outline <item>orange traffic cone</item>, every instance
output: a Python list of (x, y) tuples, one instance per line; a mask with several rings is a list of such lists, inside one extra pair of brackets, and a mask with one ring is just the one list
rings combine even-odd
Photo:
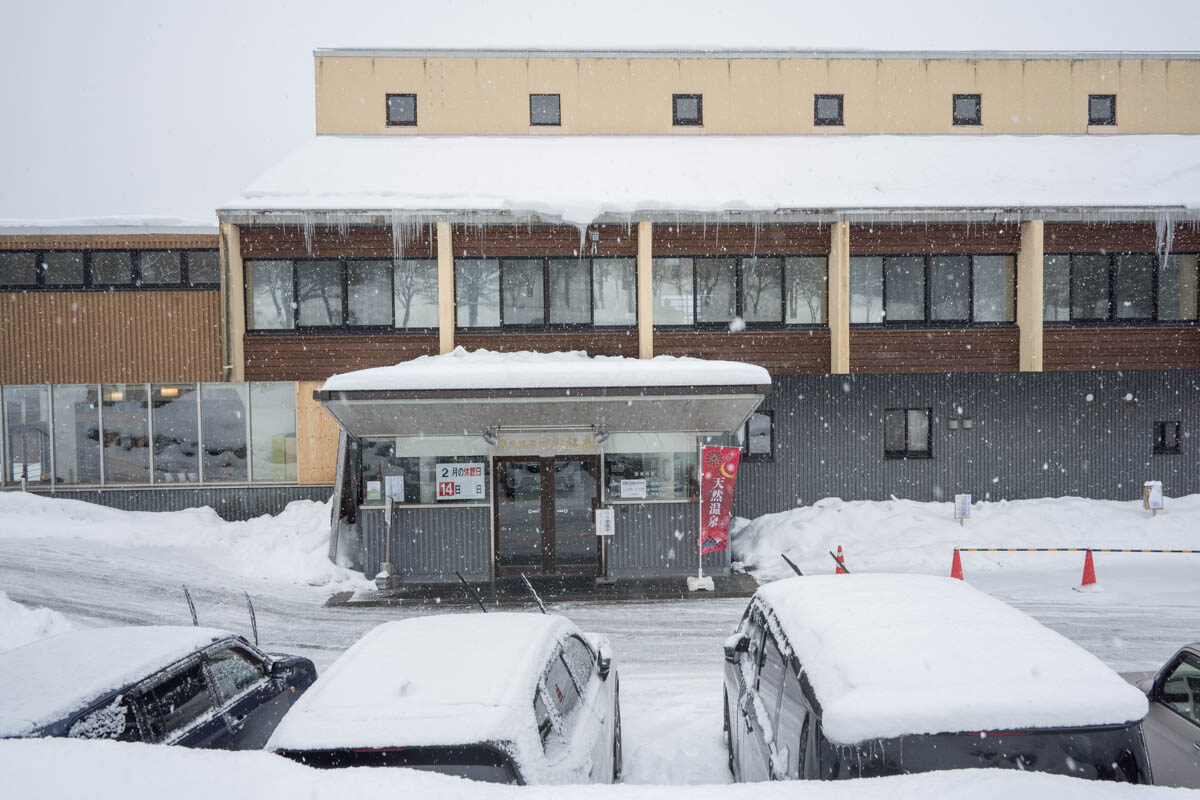
[(838, 545), (836, 557), (837, 565), (835, 572), (835, 574), (849, 574), (847, 570), (844, 567), (844, 557), (841, 545)]
[(1086, 553), (1081, 584), (1082, 587), (1094, 586), (1097, 582), (1094, 565), (1093, 555), (1091, 550), (1087, 550)]
[(964, 579), (959, 549), (955, 549), (953, 556), (952, 567), (950, 575), (951, 578), (962, 580)]

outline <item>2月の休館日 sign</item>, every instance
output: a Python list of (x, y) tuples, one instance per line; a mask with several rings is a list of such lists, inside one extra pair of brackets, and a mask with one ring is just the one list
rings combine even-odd
[(436, 465), (437, 477), (437, 501), (484, 499), (486, 495), (485, 490), (485, 465), (481, 462), (469, 463), (440, 463)]

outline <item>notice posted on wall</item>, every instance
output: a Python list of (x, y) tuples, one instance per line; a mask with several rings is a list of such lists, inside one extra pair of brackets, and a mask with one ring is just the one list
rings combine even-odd
[(366, 487), (365, 498), (367, 502), (375, 502), (382, 501), (383, 497), (382, 481), (376, 480), (367, 480)]
[(384, 477), (386, 496), (391, 499), (394, 503), (404, 503), (404, 477), (401, 473), (400, 475), (389, 475)]
[(956, 494), (954, 500), (954, 518), (960, 520), (970, 518), (971, 512), (972, 498), (972, 494)]
[(595, 531), (597, 536), (613, 536), (615, 533), (615, 510), (611, 508), (599, 508), (595, 510)]
[(437, 463), (437, 500), (441, 501), (485, 499), (485, 465), (481, 462), (472, 462), (468, 463)]
[(622, 479), (619, 486), (620, 496), (623, 500), (632, 498), (643, 499), (647, 497), (647, 481), (644, 479)]
[(1146, 507), (1152, 510), (1161, 510), (1164, 508), (1163, 501), (1163, 489), (1160, 481), (1147, 481), (1144, 486), (1148, 489)]

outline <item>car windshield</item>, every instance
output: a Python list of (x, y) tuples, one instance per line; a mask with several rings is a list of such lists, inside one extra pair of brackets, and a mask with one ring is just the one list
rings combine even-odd
[(821, 778), (830, 779), (889, 776), (938, 770), (995, 767), (1067, 775), (1082, 778), (1141, 783), (1150, 783), (1145, 752), (1139, 724), (1122, 727), (918, 735), (876, 740), (849, 746), (841, 746), (822, 740)]
[(298, 751), (294, 750), (280, 750), (279, 754), (315, 768), (382, 767), (401, 767), (438, 772), (483, 782), (519, 784), (521, 780), (510, 758), (491, 747), (483, 745), (447, 747), (381, 748), (364, 748)]

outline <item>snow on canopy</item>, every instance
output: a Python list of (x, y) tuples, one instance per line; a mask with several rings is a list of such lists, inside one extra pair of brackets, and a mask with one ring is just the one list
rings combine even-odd
[(529, 351), (502, 353), (481, 349), (469, 351), (460, 346), (449, 353), (433, 356), (423, 356), (391, 366), (370, 368), (332, 376), (323, 384), (324, 391), (385, 390), (490, 389), (671, 386), (770, 385), (770, 375), (765, 368), (745, 363), (669, 356), (640, 359), (617, 356), (590, 356), (584, 351), (542, 353)]
[[(224, 207), (226, 211), (310, 211), (511, 212), (537, 214), (585, 225), (604, 214), (629, 215), (647, 211), (706, 213), (792, 209), (1036, 209), (1200, 207), (1200, 185), (1193, 178), (1200, 165), (1200, 135), (1078, 136), (1060, 135), (680, 136), (326, 136), (315, 137), (281, 160)], [(587, 180), (563, 178), (587, 174)]]
[[(231, 634), (223, 630), (195, 627), (137, 626), (73, 630), (49, 637), (0, 654), (0, 686), (10, 688), (0, 693), (0, 737), (29, 735), (44, 726), (56, 722), (102, 698), (110, 692), (146, 677), (195, 651)], [(20, 691), (12, 691), (10, 687), (21, 687)]]
[(781, 628), (821, 704), (823, 732), (833, 741), (846, 744), (910, 734), (1054, 728), (1127, 723), (1142, 720), (1148, 709), (1146, 697), (1087, 651), (1018, 610), (956, 579), (891, 573), (794, 577), (760, 587), (753, 602), (769, 606), (772, 624)]

